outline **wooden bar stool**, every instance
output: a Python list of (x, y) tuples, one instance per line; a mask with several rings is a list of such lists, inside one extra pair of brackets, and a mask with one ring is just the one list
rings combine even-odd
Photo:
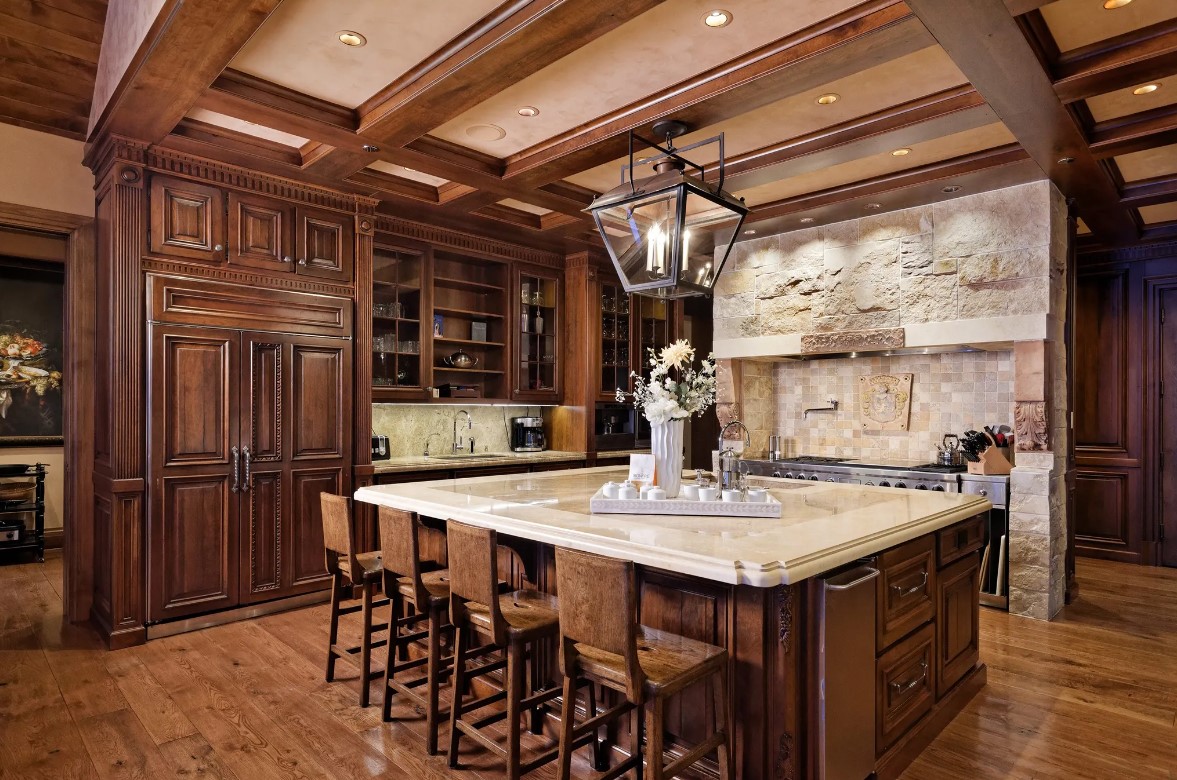
[[(537, 733), (541, 730), (542, 705), (560, 694), (559, 686), (539, 691), (539, 671), (534, 661), (535, 644), (558, 637), (558, 601), (552, 596), (531, 589), (499, 594), (496, 532), (450, 520), (447, 524), (451, 600), (450, 615), (456, 630), (453, 681), (454, 700), (450, 710), (449, 767), (457, 768), (459, 737), (464, 734), (506, 759), (508, 780), (513, 780), (558, 756), (555, 745), (523, 763), (520, 757), (521, 715), (531, 709), (531, 729)], [(505, 668), (505, 688), (490, 695), (468, 701), (462, 697), (471, 680)], [(506, 718), (507, 738), (505, 747), (483, 732), (484, 728)], [(506, 709), (475, 717), (476, 711), (506, 699)], [(472, 667), (468, 666), (474, 659), (505, 650), (506, 659), (488, 660)], [(525, 665), (530, 662), (530, 691), (524, 696)], [(486, 644), (475, 646), (476, 636), (490, 640)]]
[[(592, 554), (556, 548), (557, 591), (560, 595), (560, 669), (565, 674), (557, 778), (570, 779), (571, 758), (579, 737), (632, 710), (631, 744), (642, 744), (638, 707), (645, 707), (645, 761), (648, 780), (669, 780), (716, 749), (721, 780), (734, 780), (729, 751), (727, 684), (728, 656), (726, 649), (640, 625), (638, 621), (638, 594), (634, 563)], [(711, 737), (668, 764), (663, 764), (663, 741), (666, 699), (708, 676), (713, 678), (715, 729)], [(582, 679), (596, 682), (625, 696), (625, 702), (578, 725), (573, 723), (577, 687)], [(616, 778), (635, 767), (642, 778), (642, 750), (634, 749), (631, 756), (597, 780)]]
[[(447, 621), (450, 595), (449, 574), (445, 569), (423, 572), (418, 534), (421, 525), (411, 513), (386, 507), (379, 507), (378, 518), (384, 576), (384, 592), (392, 599), (392, 617), (384, 679), (383, 721), (390, 721), (393, 694), (404, 695), (426, 710), (427, 751), (431, 756), (437, 753), (439, 717), (449, 713), (439, 711), (439, 691), (441, 678), (448, 673), (452, 661), (441, 657), (442, 634), (450, 627)], [(423, 666), (427, 667), (425, 675), (405, 681), (396, 679), (396, 675)], [(409, 646), (425, 640), (426, 656), (409, 659)], [(418, 689), (425, 686), (424, 696)], [(423, 621), (426, 627), (418, 628)]]
[[(373, 594), (382, 577), (381, 555), (380, 551), (355, 553), (353, 543), (353, 521), (348, 498), (321, 492), (321, 502), (326, 568), (332, 575), (331, 613), (326, 672), (326, 680), (331, 683), (334, 679), (336, 659), (342, 659), (359, 668), (361, 683), (360, 706), (368, 707), (370, 697), (369, 682), (380, 677), (384, 672), (371, 670), (371, 650), (386, 645), (386, 639), (373, 641), (374, 634), (388, 629), (388, 623), (373, 624), (372, 610), (390, 604), (387, 598), (373, 602)], [(362, 611), (361, 645), (341, 647), (338, 642), (339, 618)], [(362, 587), (361, 604), (342, 607), (341, 602), (354, 600), (354, 587)], [(358, 665), (354, 657), (359, 654)]]

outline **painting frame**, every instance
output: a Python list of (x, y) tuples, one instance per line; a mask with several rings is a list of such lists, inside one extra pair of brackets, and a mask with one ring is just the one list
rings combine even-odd
[[(65, 269), (62, 264), (0, 255), (0, 351), (0, 406), (6, 420), (0, 420), (0, 447), (64, 446), (64, 389), (61, 370), (65, 364)], [(27, 414), (32, 403), (39, 404), (41, 420), (13, 422), (7, 416), (11, 414)], [(41, 307), (29, 302), (30, 289), (38, 293), (30, 299), (41, 302)]]

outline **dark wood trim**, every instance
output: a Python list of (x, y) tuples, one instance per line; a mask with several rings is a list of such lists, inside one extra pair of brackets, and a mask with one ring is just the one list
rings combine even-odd
[(902, 2), (872, 0), (751, 52), (595, 120), (557, 138), (528, 148), (508, 158), (504, 178), (519, 179), (537, 187), (623, 156), (627, 150), (628, 131), (644, 129), (659, 118), (670, 116), (697, 127), (704, 127), (924, 48), (935, 43)]
[(1143, 150), (1177, 143), (1177, 104), (1175, 104), (1095, 124), (1090, 135), (1090, 149), (1097, 159), (1108, 158)]
[[(255, 157), (273, 161), (295, 168), (302, 166), (302, 155), (298, 150), (280, 143), (201, 121), (188, 118), (183, 118), (172, 131), (170, 139), (189, 139), (201, 141), (215, 145), (239, 158), (249, 159)], [(171, 145), (175, 147), (177, 143), (173, 140)], [(224, 162), (235, 162), (226, 158)]]
[(1054, 0), (1005, 0), (1005, 6), (1012, 16), (1018, 16), (1038, 9)]
[[(1139, 239), (1139, 231), (1127, 210), (1119, 206), (1119, 192), (1088, 148), (1086, 136), (1073, 114), (1063, 105), (1019, 21), (1011, 16), (1003, 4), (937, 0), (911, 0), (908, 4), (1033, 159), (1067, 197), (1074, 199), (1079, 213), (1093, 232), (1109, 243), (1128, 243)], [(977, 46), (977, 40), (985, 40), (985, 46)]]
[(96, 238), (93, 218), (14, 204), (0, 203), (0, 225), (33, 229), (65, 236), (67, 241), (65, 300), (65, 339), (71, 346), (66, 358), (63, 421), (65, 488), (63, 512), (64, 527), (58, 532), (64, 552), (64, 613), (71, 622), (85, 621), (90, 616), (93, 587), (93, 510), (94, 416), (93, 379), (95, 336), (95, 310), (94, 297)]
[(1121, 202), (1128, 206), (1138, 207), (1170, 202), (1177, 198), (1177, 175), (1166, 175), (1128, 183), (1123, 186)]
[(1169, 241), (1177, 239), (1177, 220), (1165, 222), (1145, 226), (1142, 232), (1142, 242), (1152, 242)]
[(1056, 62), (1054, 89), (1059, 98), (1067, 104), (1158, 78), (1170, 76), (1177, 68), (1177, 19), (1171, 19), (1075, 50), (1064, 52)]
[(121, 134), (155, 143), (161, 141), (191, 109), (201, 95), (269, 16), (281, 0), (208, 0), (197, 3), (167, 0), (124, 73), (118, 74), (119, 82), (89, 133), (91, 140), (109, 134)]

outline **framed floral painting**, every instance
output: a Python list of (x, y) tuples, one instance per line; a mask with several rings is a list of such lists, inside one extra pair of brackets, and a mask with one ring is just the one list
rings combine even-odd
[(64, 273), (60, 265), (0, 257), (0, 446), (62, 445), (62, 396)]

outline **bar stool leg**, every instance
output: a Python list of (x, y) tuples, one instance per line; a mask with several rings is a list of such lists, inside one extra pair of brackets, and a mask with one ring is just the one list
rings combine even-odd
[[(527, 692), (528, 696), (532, 695), (542, 689), (542, 672), (537, 655), (541, 649), (534, 643), (526, 653), (528, 671), (528, 687)], [(531, 733), (538, 735), (543, 733), (543, 721), (544, 707), (540, 705), (530, 709), (529, 714), (530, 721), (529, 726)]]
[(571, 762), (573, 750), (573, 739), (576, 687), (575, 679), (571, 676), (565, 676), (563, 684), (563, 700), (561, 708), (561, 719), (557, 773), (557, 780), (571, 780)]
[(337, 572), (333, 574), (332, 582), (331, 609), (326, 671), (326, 682), (334, 681), (336, 657), (334, 651), (334, 647), (338, 641), (339, 614), (342, 585), (342, 575)]
[(387, 722), (391, 720), (391, 705), (394, 692), (389, 685), (394, 678), (394, 671), (395, 661), (400, 643), (399, 636), (399, 629), (395, 618), (396, 612), (395, 599), (391, 608), (389, 627), (388, 652), (383, 678), (383, 690), (382, 721)]
[(644, 762), (641, 757), (643, 755), (644, 747), (642, 728), (643, 709), (640, 707), (634, 707), (631, 712), (631, 727), (630, 750), (632, 755), (638, 756), (635, 768), (636, 780), (643, 780), (644, 774)]
[(427, 695), (426, 717), (427, 739), (427, 751), (429, 755), (436, 755), (438, 751), (438, 725), (440, 658), (441, 645), (440, 638), (443, 621), (441, 608), (429, 607), (428, 628)]
[(717, 748), (718, 769), (720, 780), (734, 780), (730, 757), (730, 748), (731, 736), (728, 725), (728, 714), (727, 677), (725, 669), (720, 669), (715, 675), (715, 682), (713, 689), (715, 716), (715, 731), (723, 733), (724, 739)]
[(458, 746), (460, 733), (457, 724), (463, 712), (462, 701), (466, 685), (466, 629), (458, 626), (455, 630), (455, 647), (452, 683), (453, 687), (453, 701), (450, 711), (450, 730), (447, 763), (450, 768), (458, 768)]
[(507, 780), (518, 780), (520, 776), (520, 757), (521, 719), (520, 705), (523, 695), (525, 669), (524, 646), (518, 642), (512, 642), (508, 645), (507, 656), (506, 684), (507, 694), (507, 711), (506, 715), (507, 727)]
[(372, 608), (373, 586), (372, 582), (365, 582), (363, 589), (362, 614), (363, 621), (361, 641), (361, 693), (360, 706), (365, 707), (369, 706), (370, 694), (371, 646), (372, 642)]
[[(603, 772), (608, 769), (608, 753), (607, 740), (599, 738), (600, 726), (594, 733), (594, 739), (592, 751), (594, 771)], [(598, 713), (596, 696), (597, 690), (595, 682), (589, 681), (587, 687), (587, 707), (588, 719), (595, 718)]]
[(655, 697), (646, 704), (646, 748), (645, 752), (648, 772), (650, 780), (663, 780), (664, 776), (663, 753), (663, 738), (665, 703), (663, 697)]

